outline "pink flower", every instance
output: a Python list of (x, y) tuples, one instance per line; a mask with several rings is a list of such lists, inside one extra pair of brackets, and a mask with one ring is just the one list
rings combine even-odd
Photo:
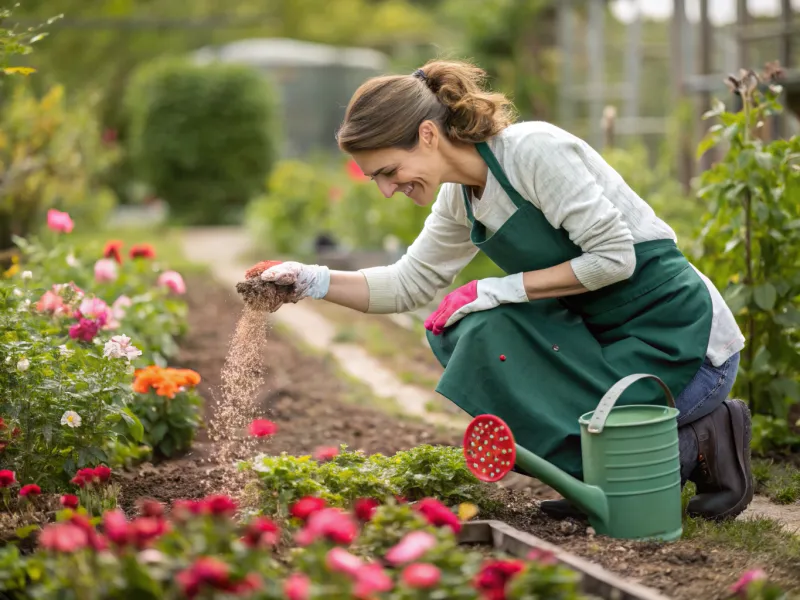
[(104, 356), (111, 359), (120, 358), (124, 358), (129, 361), (142, 355), (142, 351), (131, 344), (131, 340), (128, 336), (122, 335), (118, 335), (111, 338), (104, 346)]
[(80, 318), (78, 323), (71, 326), (69, 330), (69, 336), (73, 339), (77, 339), (88, 342), (92, 341), (99, 330), (101, 324), (97, 321), (81, 318)]
[(310, 515), (305, 528), (298, 533), (296, 539), (299, 544), (304, 546), (314, 542), (317, 538), (323, 537), (336, 544), (346, 545), (352, 543), (358, 533), (358, 528), (354, 520), (346, 513), (336, 508), (325, 508)]
[(41, 494), (41, 488), (36, 484), (27, 484), (20, 489), (19, 494), (22, 497), (26, 497), (30, 496), (32, 497), (37, 496)]
[(270, 519), (265, 517), (258, 517), (249, 523), (246, 529), (245, 534), (242, 538), (245, 544), (251, 547), (270, 546), (277, 544), (279, 536), (279, 529), (276, 523)]
[(402, 572), (401, 577), (404, 583), (410, 587), (415, 588), (429, 588), (437, 585), (441, 577), (441, 571), (435, 566), (428, 563), (415, 563), (407, 566)]
[(236, 512), (237, 508), (236, 502), (230, 497), (226, 495), (212, 495), (203, 500), (207, 512), (212, 515), (217, 516), (229, 516)]
[(315, 449), (313, 457), (318, 461), (325, 461), (330, 460), (338, 455), (339, 451), (338, 447), (332, 446), (322, 446)]
[(185, 283), (181, 275), (175, 271), (166, 271), (159, 276), (157, 283), (160, 286), (169, 288), (173, 293), (180, 294), (184, 294), (186, 291)]
[(4, 488), (11, 487), (15, 482), (16, 484), (15, 474), (13, 471), (4, 469), (5, 470), (0, 470), (0, 488)]
[(531, 561), (537, 562), (544, 565), (554, 565), (558, 564), (558, 560), (553, 552), (535, 548), (529, 552), (526, 558)]
[(96, 261), (94, 268), (95, 281), (99, 283), (108, 282), (112, 282), (116, 280), (118, 276), (117, 265), (113, 259), (104, 258)]
[(65, 494), (60, 497), (60, 503), (63, 507), (72, 509), (76, 509), (79, 505), (79, 499), (77, 496), (70, 494)]
[(123, 546), (128, 544), (132, 537), (127, 521), (122, 511), (118, 509), (106, 511), (103, 516), (103, 526), (106, 537), (116, 545)]
[(364, 565), (363, 561), (358, 557), (352, 554), (340, 547), (335, 547), (328, 552), (326, 556), (326, 566), (332, 571), (347, 574), (353, 577)]
[(461, 528), (461, 524), (457, 516), (441, 502), (434, 498), (424, 498), (417, 503), (414, 507), (415, 510), (423, 515), (430, 524), (437, 527), (449, 526), (457, 534)]
[(274, 435), (278, 430), (277, 425), (272, 421), (265, 419), (254, 419), (249, 426), (249, 435), (256, 437), (264, 437)]
[(360, 569), (356, 575), (356, 584), (353, 591), (356, 598), (363, 599), (369, 598), (373, 594), (377, 592), (387, 592), (391, 590), (393, 586), (392, 580), (380, 565), (376, 563), (367, 565)]
[(767, 575), (762, 569), (753, 569), (744, 573), (737, 582), (730, 587), (730, 590), (732, 594), (745, 598), (747, 597), (747, 592), (750, 585), (755, 581), (766, 579)]
[(308, 600), (310, 593), (311, 581), (305, 574), (299, 573), (293, 573), (284, 581), (284, 592), (288, 600)]
[(325, 500), (317, 497), (307, 496), (297, 501), (290, 509), (290, 515), (303, 521), (307, 521), (312, 514), (325, 508), (326, 504)]
[(386, 560), (395, 565), (416, 561), (436, 545), (436, 538), (429, 533), (422, 531), (412, 531), (404, 536), (399, 543), (388, 550), (386, 556)]
[(112, 318), (116, 320), (121, 320), (125, 317), (126, 313), (126, 309), (132, 306), (132, 301), (129, 297), (125, 295), (121, 295), (112, 303), (111, 310)]
[(365, 522), (371, 521), (377, 509), (380, 505), (379, 501), (371, 498), (364, 498), (356, 500), (354, 504), (354, 512), (358, 519)]
[(39, 537), (39, 545), (43, 548), (57, 552), (70, 553), (83, 549), (89, 544), (89, 538), (87, 532), (80, 527), (69, 522), (52, 523), (44, 527)]
[(48, 289), (41, 297), (36, 306), (36, 307), (39, 312), (46, 312), (56, 314), (64, 313), (65, 305), (62, 298), (54, 292)]
[(88, 319), (96, 319), (106, 321), (110, 314), (110, 309), (106, 302), (99, 298), (92, 297), (82, 299), (78, 307), (78, 310), (81, 316)]
[(69, 233), (73, 230), (74, 224), (68, 213), (59, 211), (54, 209), (50, 209), (47, 214), (47, 225), (51, 230), (65, 233)]

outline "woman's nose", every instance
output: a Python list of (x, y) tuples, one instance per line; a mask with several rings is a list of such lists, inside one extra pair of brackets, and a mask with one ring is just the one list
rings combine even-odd
[(386, 198), (390, 198), (394, 194), (397, 189), (397, 184), (391, 182), (385, 179), (382, 179), (377, 182), (377, 184), (380, 190)]

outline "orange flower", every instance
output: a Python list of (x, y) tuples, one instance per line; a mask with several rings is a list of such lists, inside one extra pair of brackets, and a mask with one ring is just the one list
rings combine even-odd
[(157, 395), (165, 397), (172, 398), (183, 388), (195, 387), (201, 380), (200, 375), (195, 371), (188, 369), (163, 368), (153, 364), (144, 369), (140, 369), (135, 372), (135, 379), (133, 383), (133, 389), (138, 393), (147, 393), (151, 390), (155, 391)]

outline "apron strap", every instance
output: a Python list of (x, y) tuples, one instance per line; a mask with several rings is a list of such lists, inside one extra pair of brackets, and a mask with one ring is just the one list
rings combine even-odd
[[(521, 209), (526, 205), (530, 203), (517, 192), (510, 183), (501, 166), (486, 142), (477, 142), (476, 148), (493, 175), (512, 201), (517, 209)], [(470, 199), (470, 195), (466, 185), (461, 185), (468, 219), (471, 224), (475, 222)]]

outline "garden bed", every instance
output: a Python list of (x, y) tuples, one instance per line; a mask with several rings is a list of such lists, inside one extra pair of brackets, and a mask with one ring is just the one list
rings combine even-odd
[[(594, 537), (583, 523), (550, 520), (537, 509), (540, 497), (558, 497), (548, 487), (535, 483), (528, 489), (517, 491), (494, 489), (492, 506), (476, 518), (500, 520), (598, 564), (615, 573), (674, 598), (722, 598), (744, 570), (763, 567), (775, 582), (794, 590), (800, 590), (800, 548), (768, 522), (736, 523), (723, 527), (689, 522), (690, 537), (670, 545), (632, 543)], [(266, 447), (268, 453), (311, 454), (316, 447), (347, 444), (351, 450), (389, 454), (423, 444), (460, 445), (460, 432), (445, 432), (435, 427), (401, 420), (353, 399), (353, 393), (364, 393), (338, 377), (332, 364), (323, 357), (304, 355), (283, 333), (273, 330), (268, 341), (266, 384), (262, 399), (266, 414), (281, 426)], [(219, 375), (241, 306), (234, 291), (188, 279), (189, 327), (177, 362), (202, 374), (201, 392), (209, 399), (219, 384)], [(214, 488), (213, 448), (202, 434), (194, 449), (184, 457), (153, 466), (145, 464), (123, 482), (121, 506), (130, 512), (135, 498), (144, 494), (161, 500), (201, 497)]]

